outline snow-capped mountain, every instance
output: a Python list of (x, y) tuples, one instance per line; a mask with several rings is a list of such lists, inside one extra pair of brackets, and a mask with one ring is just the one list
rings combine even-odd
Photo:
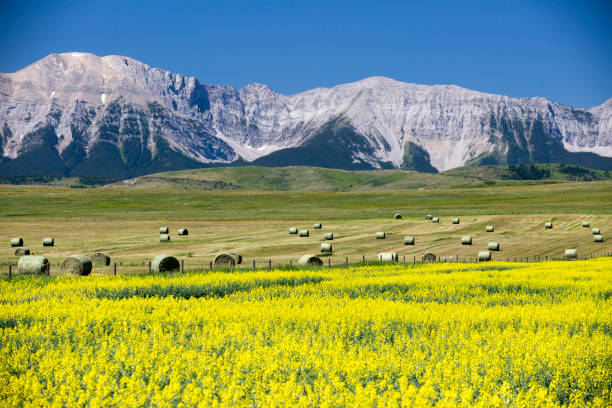
[(395, 167), (428, 171), (441, 171), (469, 164), (560, 162), (612, 169), (612, 99), (591, 109), (574, 109), (539, 98), (520, 99), (477, 92), (454, 86), (408, 84), (381, 77), (374, 77), (330, 88), (319, 88), (289, 96), (280, 94), (261, 84), (251, 84), (239, 90), (226, 86), (204, 86), (196, 78), (179, 75), (121, 56), (100, 57), (84, 52), (51, 55), (15, 73), (0, 75), (0, 141), (2, 148), (0, 174), (65, 174), (102, 176), (122, 178), (159, 171), (233, 162), (272, 165), (302, 164), (354, 169)]

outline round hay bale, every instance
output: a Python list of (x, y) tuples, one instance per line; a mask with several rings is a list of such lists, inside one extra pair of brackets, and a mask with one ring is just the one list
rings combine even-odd
[(430, 214), (429, 214), (425, 216), (425, 220), (432, 220), (433, 216)]
[(12, 238), (10, 242), (12, 248), (13, 247), (22, 247), (24, 243), (23, 239), (20, 237), (14, 237), (16, 238)]
[(486, 232), (494, 232), (494, 226), (486, 226)]
[(151, 268), (152, 272), (158, 273), (175, 271), (180, 269), (180, 264), (178, 260), (174, 257), (166, 254), (160, 254), (155, 256), (151, 263)]
[(62, 262), (60, 266), (60, 270), (61, 274), (65, 275), (69, 275), (76, 274), (80, 276), (85, 276), (89, 275), (92, 269), (92, 263), (90, 259), (83, 255), (78, 254), (76, 255), (71, 255), (65, 258)]
[(592, 233), (593, 235), (597, 235), (601, 234), (600, 228), (594, 228), (592, 229)]
[(566, 259), (570, 259), (577, 258), (577, 250), (575, 249), (566, 249), (565, 252), (565, 257)]
[(306, 254), (299, 258), (298, 263), (299, 265), (314, 266), (321, 266), (324, 262), (318, 257), (316, 255)]
[(328, 232), (324, 234), (324, 240), (333, 240), (334, 238), (334, 236), (332, 232)]
[(169, 228), (167, 227), (160, 227), (159, 230), (160, 234), (169, 234)]
[(433, 217), (432, 219), (432, 223), (439, 223), (439, 217)]
[(597, 234), (599, 235), (594, 235), (594, 242), (600, 243), (604, 242), (604, 238), (603, 235)]
[(289, 228), (289, 234), (296, 234), (298, 233), (298, 229), (294, 227), (290, 227), (292, 228)]
[(472, 237), (470, 236), (462, 236), (461, 240), (461, 244), (464, 245), (472, 245)]
[(386, 237), (386, 233), (381, 231), (380, 232), (376, 232), (376, 239), (385, 239)]
[(404, 239), (404, 245), (414, 245), (414, 237), (412, 236), (405, 236)]
[(169, 242), (170, 240), (170, 236), (166, 234), (162, 234), (161, 236), (160, 234), (160, 242)]
[(319, 223), (315, 223), (314, 225), (314, 229), (322, 229), (322, 224)]
[(487, 261), (491, 261), (491, 252), (489, 251), (479, 251), (478, 254), (478, 261), (480, 262)]
[(383, 252), (378, 254), (378, 260), (381, 262), (397, 262), (398, 260), (398, 254), (395, 252)]
[(21, 248), (17, 248), (15, 252), (15, 256), (19, 256), (19, 257), (23, 256), (30, 255), (30, 249), (27, 247), (19, 247)]
[(402, 219), (402, 218), (401, 214), (397, 213), (398, 214), (395, 214), (394, 218), (397, 219)]
[(42, 243), (43, 246), (54, 246), (54, 239), (51, 237), (45, 237), (47, 238), (43, 238)]
[(545, 229), (552, 229), (553, 227), (552, 222), (546, 222), (545, 225)]
[(178, 235), (181, 236), (188, 236), (188, 230), (185, 228), (183, 228), (178, 230)]
[(321, 253), (332, 253), (333, 249), (332, 248), (332, 244), (328, 243), (323, 243), (320, 245), (320, 249)]
[(237, 253), (219, 253), (214, 259), (213, 263), (215, 266), (226, 267), (232, 267), (242, 263), (242, 256)]
[(452, 220), (452, 224), (460, 224), (460, 219), (458, 218), (453, 218)]
[(18, 274), (44, 274), (47, 272), (48, 264), (48, 259), (42, 256), (37, 256), (28, 255), (20, 257), (18, 264)]
[(309, 230), (305, 229), (299, 231), (299, 237), (309, 237)]
[(498, 251), (500, 250), (500, 246), (499, 242), (489, 242), (488, 245), (488, 249), (491, 251)]
[(104, 266), (109, 266), (111, 261), (111, 258), (106, 253), (100, 252), (96, 252), (90, 257), (93, 266), (103, 267)]
[(437, 258), (435, 254), (430, 252), (423, 254), (423, 262), (435, 262)]
[(582, 224), (582, 226), (586, 228), (590, 227), (590, 222), (588, 221), (583, 221)]

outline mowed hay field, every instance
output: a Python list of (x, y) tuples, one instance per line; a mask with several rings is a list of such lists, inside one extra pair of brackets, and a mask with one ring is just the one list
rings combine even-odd
[[(577, 248), (579, 256), (612, 252), (612, 241), (606, 236), (612, 225), (612, 181), (589, 182), (462, 189), (405, 190), (342, 193), (316, 192), (225, 191), (114, 189), (71, 189), (48, 187), (0, 186), (1, 209), (0, 250), (1, 273), (8, 273), (8, 263), (16, 265), (18, 259), (9, 244), (11, 238), (21, 236), (34, 255), (46, 255), (52, 264), (51, 273), (58, 272), (58, 265), (65, 256), (78, 253), (89, 255), (99, 251), (106, 252), (118, 266), (118, 273), (146, 272), (154, 254), (167, 253), (183, 260), (187, 270), (206, 268), (218, 252), (237, 252), (243, 255), (245, 267), (252, 267), (253, 260), (263, 268), (271, 258), (273, 266), (294, 263), (305, 253), (319, 253), (324, 232), (334, 232), (331, 264), (367, 260), (373, 261), (380, 251), (397, 251), (401, 260), (411, 261), (427, 252), (446, 257), (472, 258), (491, 241), (500, 242), (501, 251), (493, 253), (493, 260), (511, 260), (537, 256), (561, 257), (566, 248)], [(159, 229), (162, 225), (170, 228), (171, 242), (159, 243)], [(310, 229), (310, 237), (304, 238), (288, 233), (290, 227)], [(591, 230), (598, 226), (606, 239), (603, 243), (594, 243)], [(42, 238), (49, 236), (55, 239), (55, 247), (42, 247)], [(112, 263), (108, 268), (94, 267), (94, 274), (112, 274)], [(425, 214), (440, 216), (440, 224), (434, 224), (424, 219)], [(472, 235), (473, 245), (461, 245), (460, 240), (463, 235)], [(415, 236), (415, 246), (403, 245), (405, 235)], [(386, 240), (375, 240), (376, 231), (386, 231)], [(178, 228), (188, 228), (189, 236), (178, 236)], [(552, 221), (554, 227), (551, 231), (544, 228), (545, 221)], [(496, 227), (493, 233), (484, 232), (487, 224)], [(323, 223), (322, 230), (314, 230), (313, 223)], [(582, 228), (582, 220), (590, 221), (590, 228)], [(460, 224), (451, 224), (454, 217), (461, 218)], [(403, 215), (401, 220), (394, 219), (395, 212)]]
[(612, 257), (582, 261), (526, 263), (390, 264), (304, 270), (278, 270), (253, 272), (134, 275), (77, 278), (23, 277), (0, 280), (0, 406), (121, 407), (280, 407), (285, 406), (308, 407), (609, 407), (612, 403)]
[[(333, 245), (333, 255), (325, 255), (335, 265), (346, 262), (347, 256), (350, 263), (376, 260), (378, 252), (393, 251), (408, 262), (419, 261), (424, 253), (431, 252), (437, 255), (469, 260), (474, 259), (479, 250), (486, 250), (489, 241), (500, 242), (501, 251), (493, 253), (493, 260), (534, 259), (535, 256), (560, 258), (566, 248), (576, 248), (580, 255), (612, 253), (610, 242), (594, 243), (591, 228), (581, 228), (581, 221), (586, 217), (577, 215), (553, 215), (553, 230), (545, 230), (542, 215), (513, 215), (507, 216), (483, 215), (462, 217), (460, 225), (452, 225), (449, 218), (442, 218), (438, 225), (420, 218), (347, 220), (323, 220), (322, 230), (314, 230), (311, 223), (304, 221), (289, 224), (285, 221), (256, 220), (252, 221), (206, 221), (186, 220), (181, 222), (117, 220), (105, 221), (34, 221), (28, 224), (28, 231), (21, 235), (33, 254), (46, 256), (52, 264), (51, 273), (59, 272), (57, 267), (63, 258), (74, 253), (90, 255), (101, 250), (111, 256), (112, 264), (108, 267), (95, 267), (93, 274), (113, 273), (113, 262), (117, 263), (118, 273), (148, 272), (148, 263), (156, 254), (167, 253), (183, 260), (188, 270), (207, 269), (215, 254), (222, 252), (239, 252), (243, 257), (243, 267), (251, 268), (253, 259), (259, 267), (267, 266), (270, 259), (274, 265), (296, 264), (299, 257), (307, 253), (319, 254), (322, 241)], [(15, 249), (6, 244), (0, 252), (5, 274), (9, 263), (16, 265), (18, 258), (14, 254)], [(302, 238), (288, 234), (288, 224), (310, 229), (310, 236)], [(588, 217), (593, 225), (612, 225), (612, 215), (598, 215)], [(159, 225), (170, 225), (171, 242), (159, 242)], [(42, 247), (41, 236), (53, 235), (56, 243), (54, 247)], [(22, 222), (8, 221), (3, 227), (18, 230)], [(472, 236), (472, 245), (461, 245), (461, 238), (464, 234)], [(185, 237), (178, 236), (177, 228), (187, 226), (190, 234)], [(405, 235), (414, 235), (415, 245), (404, 245)], [(376, 231), (386, 231), (386, 239), (378, 241), (375, 237)], [(324, 232), (334, 232), (333, 241), (323, 241)], [(485, 225), (495, 225), (495, 233), (485, 233)], [(4, 238), (8, 244), (9, 235)]]

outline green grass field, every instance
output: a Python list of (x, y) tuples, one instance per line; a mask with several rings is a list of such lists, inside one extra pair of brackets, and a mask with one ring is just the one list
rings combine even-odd
[[(311, 191), (344, 192), (383, 190), (471, 188), (493, 186), (512, 186), (557, 183), (571, 181), (588, 181), (610, 179), (612, 175), (608, 172), (588, 169), (582, 167), (548, 164), (531, 166), (501, 166), (463, 167), (436, 174), (399, 170), (350, 171), (312, 167), (295, 166), (275, 168), (253, 166), (241, 167), (224, 167), (176, 171), (149, 175), (112, 184), (116, 187), (126, 186), (148, 189), (155, 188), (217, 190)], [(70, 186), (77, 181), (65, 179), (52, 182), (58, 186)]]
[[(318, 253), (324, 232), (334, 232), (332, 263), (357, 262), (364, 256), (373, 261), (381, 251), (395, 251), (410, 260), (430, 251), (440, 256), (473, 257), (491, 241), (500, 241), (501, 251), (493, 254), (495, 259), (509, 259), (539, 256), (561, 256), (565, 248), (576, 248), (581, 255), (612, 252), (611, 240), (594, 244), (590, 228), (581, 228), (582, 220), (589, 220), (592, 227), (600, 227), (604, 236), (612, 224), (612, 180), (587, 182), (562, 182), (551, 184), (492, 185), (473, 188), (446, 188), (336, 192), (312, 191), (271, 191), (178, 189), (172, 186), (78, 189), (43, 186), (0, 186), (1, 242), (5, 242), (0, 251), (0, 268), (3, 273), (18, 260), (9, 244), (10, 238), (21, 235), (34, 254), (43, 254), (51, 260), (53, 273), (64, 256), (76, 253), (90, 254), (96, 251), (106, 251), (118, 264), (120, 273), (145, 271), (147, 263), (157, 253), (168, 253), (184, 259), (187, 269), (200, 269), (207, 266), (217, 252), (236, 251), (243, 255), (247, 267), (254, 261), (263, 266), (270, 258), (274, 265), (293, 263), (304, 253)], [(159, 243), (159, 226), (170, 226), (172, 239), (171, 243)], [(310, 228), (311, 237), (303, 238), (288, 234), (288, 227)], [(43, 248), (40, 241), (47, 236), (54, 236), (57, 246)], [(423, 219), (426, 213), (440, 216), (441, 224), (433, 224)], [(404, 235), (414, 235), (416, 242), (414, 246), (403, 246)], [(472, 246), (460, 246), (461, 235), (472, 235)], [(189, 228), (189, 237), (177, 237), (177, 228)], [(387, 240), (375, 240), (376, 231), (386, 231)], [(555, 224), (553, 230), (544, 230), (544, 223), (550, 220)], [(495, 225), (495, 233), (485, 233), (485, 225)], [(110, 267), (93, 270), (102, 274), (111, 273)], [(324, 228), (317, 232), (311, 226), (320, 221)], [(451, 224), (451, 217), (461, 217), (460, 225)], [(403, 220), (394, 220), (393, 215), (400, 212)]]

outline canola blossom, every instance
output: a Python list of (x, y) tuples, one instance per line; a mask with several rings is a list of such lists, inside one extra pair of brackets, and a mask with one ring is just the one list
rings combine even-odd
[(397, 264), (313, 269), (248, 272), (70, 278), (22, 277), (0, 281), (0, 406), (15, 407), (215, 407), (222, 406), (251, 407), (428, 407), (432, 406), (529, 407), (608, 407), (612, 405), (612, 258), (583, 261), (518, 264), (507, 263), (403, 265)]

